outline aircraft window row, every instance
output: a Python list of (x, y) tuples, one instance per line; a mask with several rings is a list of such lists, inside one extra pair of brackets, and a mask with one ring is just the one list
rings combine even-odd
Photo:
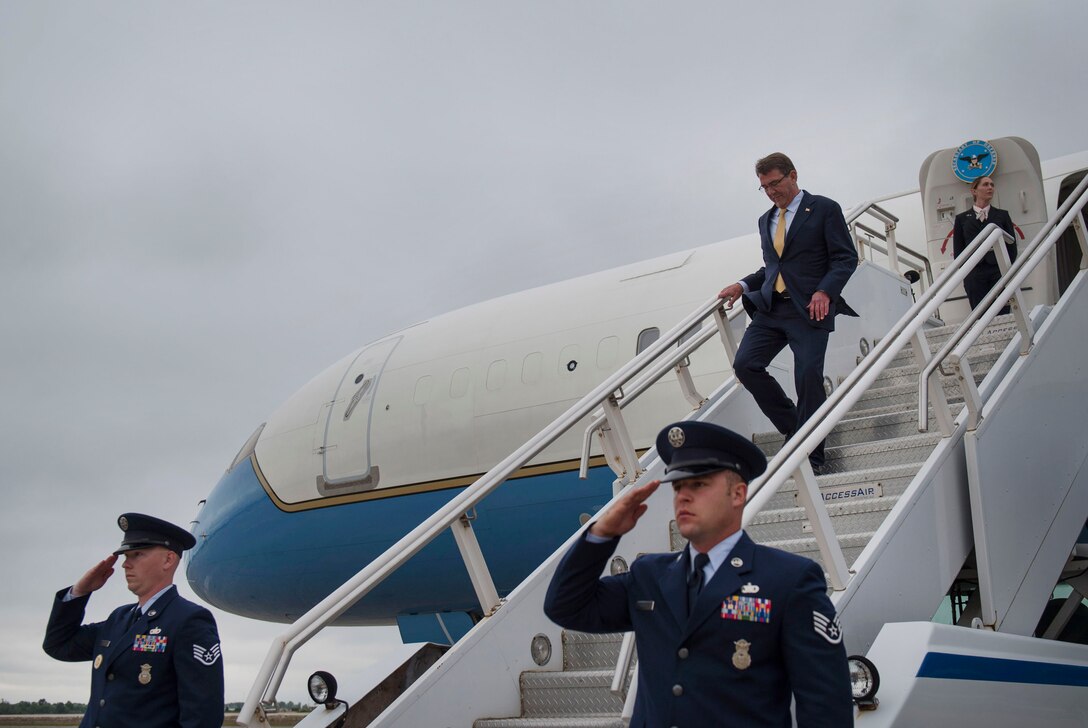
[[(616, 336), (607, 336), (599, 342), (596, 349), (595, 366), (601, 370), (610, 370), (616, 366), (620, 355), (620, 338)], [(544, 354), (538, 350), (527, 354), (522, 360), (520, 378), (523, 384), (534, 385), (542, 381), (544, 365)], [(574, 373), (582, 363), (581, 347), (575, 343), (562, 348), (557, 359), (557, 372), (560, 376)], [(506, 359), (497, 359), (489, 364), (485, 379), (486, 391), (499, 391), (506, 383), (508, 365)], [(467, 395), (471, 387), (471, 373), (468, 367), (460, 367), (452, 373), (449, 386), (449, 398), (458, 399)], [(434, 376), (425, 375), (417, 380), (413, 400), (416, 405), (424, 405), (434, 397)], [(657, 327), (643, 330), (638, 337), (637, 352), (641, 352), (661, 336)]]

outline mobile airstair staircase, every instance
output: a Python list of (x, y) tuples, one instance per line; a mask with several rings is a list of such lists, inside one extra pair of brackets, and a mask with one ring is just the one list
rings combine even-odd
[[(716, 337), (732, 358), (737, 340), (727, 314), (716, 300), (703, 305), (553, 423), (308, 613), (272, 648), (238, 720), (243, 725), (257, 725), (274, 696), (294, 650), (445, 529), (453, 531), (486, 617), (372, 722), (353, 722), (351, 705), (316, 710), (299, 725), (452, 726), (486, 728), (626, 725), (634, 701), (637, 660), (630, 635), (587, 635), (563, 631), (543, 617), (542, 604), (553, 570), (575, 535), (503, 600), (498, 598), (465, 512), (566, 430), (588, 424), (586, 441), (597, 440), (618, 476), (617, 489), (662, 475), (662, 465), (652, 450), (638, 459), (623, 422), (624, 406), (672, 371), (688, 399), (701, 403), (690, 417), (750, 432), (771, 458), (767, 473), (751, 484), (743, 527), (759, 542), (803, 554), (823, 564), (851, 653), (866, 653), (886, 623), (931, 620), (974, 548), (979, 599), (974, 627), (1030, 636), (1088, 513), (1088, 442), (1081, 423), (1088, 406), (1088, 279), (1084, 270), (1088, 254), (1081, 211), (1088, 201), (1087, 178), (1010, 265), (1001, 230), (990, 224), (895, 323), (865, 342), (868, 347), (819, 411), (787, 444), (766, 428), (746, 392), (731, 378), (706, 399), (697, 396), (686, 366), (692, 353)], [(1025, 312), (1019, 287), (1034, 268), (1046, 261), (1059, 235), (1074, 226), (1083, 254), (1082, 270), (1056, 304)], [(648, 501), (649, 511), (621, 542), (610, 568), (621, 571), (640, 553), (682, 548), (671, 517), (671, 500), (663, 488)], [(985, 302), (960, 324), (945, 326), (935, 317), (966, 275), (992, 249), (1007, 272)], [(808, 465), (807, 452), (825, 436), (830, 473), (816, 477)], [(862, 300), (848, 288), (857, 309), (880, 307), (880, 299)], [(847, 216), (850, 223), (865, 211), (884, 214), (877, 205), (863, 205)], [(997, 313), (1010, 300), (1012, 314)], [(880, 725), (878, 711), (865, 719)], [(354, 704), (365, 696), (344, 694)]]

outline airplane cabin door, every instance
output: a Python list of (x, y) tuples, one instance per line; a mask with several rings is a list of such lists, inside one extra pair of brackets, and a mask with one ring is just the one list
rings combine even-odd
[(400, 336), (375, 343), (362, 350), (347, 369), (338, 387), (333, 401), (329, 404), (322, 450), (323, 462), (323, 473), (317, 484), (322, 495), (335, 495), (370, 490), (377, 486), (379, 478), (379, 468), (372, 460), (370, 446), (370, 431), (376, 392), (386, 363), (400, 341)]
[[(995, 189), (992, 205), (1008, 211), (1015, 227), (1017, 248), (1022, 249), (1044, 225), (1048, 217), (1038, 153), (1028, 141), (1018, 137), (1005, 137), (978, 143), (989, 147), (987, 164), (993, 162), (997, 166), (988, 174), (994, 181)], [(932, 153), (922, 165), (919, 178), (926, 227), (927, 251), (937, 277), (953, 260), (952, 232), (954, 216), (972, 207), (973, 201), (969, 186), (957, 173), (957, 162), (963, 163), (967, 159), (961, 150), (977, 142), (968, 142), (959, 149), (947, 149)], [(1028, 309), (1039, 303), (1053, 303), (1056, 289), (1053, 262), (1036, 269), (1021, 286)], [(941, 307), (941, 318), (950, 323), (962, 320), (969, 310), (966, 294), (960, 293)]]

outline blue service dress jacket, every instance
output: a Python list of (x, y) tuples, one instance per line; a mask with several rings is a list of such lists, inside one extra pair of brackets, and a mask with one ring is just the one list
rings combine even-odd
[(840, 728), (853, 725), (854, 712), (842, 633), (827, 595), (824, 574), (812, 560), (756, 544), (745, 534), (700, 594), (691, 617), (687, 616), (687, 574), (690, 568), (687, 552), (644, 555), (635, 560), (626, 574), (600, 577), (619, 540), (594, 544), (582, 537), (561, 561), (544, 602), (546, 615), (562, 627), (592, 633), (635, 631), (639, 661), (638, 690), (631, 728), (702, 728), (708, 725), (723, 728), (789, 728), (791, 695), (795, 698), (798, 728)]
[(104, 622), (81, 625), (90, 594), (64, 602), (68, 587), (57, 593), (50, 616), (43, 648), (53, 658), (64, 661), (93, 661), (91, 695), (80, 728), (221, 728), (224, 721), (224, 679), (218, 632), (214, 618), (207, 609), (182, 598), (173, 586), (153, 602), (147, 613), (131, 621), (135, 604), (116, 608)]
[[(846, 225), (841, 208), (834, 200), (804, 192), (797, 211), (788, 228), (781, 258), (775, 250), (770, 230), (771, 217), (778, 215), (778, 207), (773, 207), (761, 216), (758, 222), (764, 266), (754, 273), (742, 279), (749, 291), (741, 298), (745, 309), (753, 319), (756, 311), (768, 312), (771, 308), (775, 282), (780, 272), (792, 302), (804, 320), (814, 327), (833, 331), (835, 316), (841, 314), (853, 316), (858, 314), (841, 298), (842, 291), (858, 264), (858, 256)], [(810, 318), (806, 308), (815, 291), (824, 291), (830, 299), (829, 315), (820, 322)]]

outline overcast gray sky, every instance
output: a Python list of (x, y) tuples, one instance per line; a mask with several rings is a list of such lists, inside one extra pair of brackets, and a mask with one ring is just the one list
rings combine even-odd
[[(2, 634), (0, 699), (87, 700), (90, 666), (54, 663), (39, 648), (52, 594), (118, 545), (117, 514), (143, 510), (186, 524), (246, 438), (293, 391), (349, 350), (414, 321), (486, 298), (754, 231), (754, 220), (767, 205), (751, 169), (755, 158), (779, 149), (794, 157), (803, 187), (849, 203), (916, 187), (918, 166), (930, 152), (976, 138), (1023, 135), (1046, 159), (1086, 149), (1083, 35), (1088, 9), (1083, 0), (1044, 2), (916, 0), (881, 3), (571, 2), (76, 2), (0, 0), (0, 337), (4, 407), (0, 420)], [(280, 697), (302, 700), (304, 677), (315, 668), (358, 674), (396, 648), (393, 629), (338, 629), (298, 653)], [(273, 637), (284, 629), (219, 613), (230, 700), (242, 700)], [(119, 576), (91, 600), (90, 616), (100, 618), (129, 597)]]

